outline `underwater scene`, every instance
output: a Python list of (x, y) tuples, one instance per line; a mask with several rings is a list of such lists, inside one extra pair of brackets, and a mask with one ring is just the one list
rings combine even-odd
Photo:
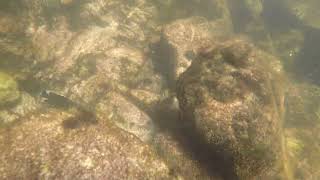
[(320, 0), (0, 0), (0, 180), (72, 179), (101, 180), (296, 180), (320, 180)]

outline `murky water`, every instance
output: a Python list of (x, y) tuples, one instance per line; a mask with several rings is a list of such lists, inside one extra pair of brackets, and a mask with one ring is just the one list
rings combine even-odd
[(320, 2), (316, 0), (91, 0), (82, 1), (73, 0), (14, 0), (0, 1), (0, 179), (245, 179), (306, 179), (315, 180), (320, 178), (320, 53), (318, 49), (320, 37)]

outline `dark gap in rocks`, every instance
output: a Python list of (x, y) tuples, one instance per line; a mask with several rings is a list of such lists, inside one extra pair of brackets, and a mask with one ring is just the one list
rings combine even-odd
[(154, 65), (155, 69), (156, 72), (161, 74), (164, 78), (170, 89), (170, 90), (174, 90), (175, 84), (174, 76), (175, 62), (174, 64), (175, 58), (175, 53), (171, 47), (170, 49), (170, 45), (166, 43), (162, 36), (159, 40), (151, 44), (150, 45), (150, 57)]
[(167, 108), (168, 104), (172, 103), (169, 98), (164, 104), (160, 105), (158, 110), (153, 116), (157, 127), (162, 131), (169, 132), (184, 150), (190, 158), (196, 160), (205, 171), (212, 177), (222, 176), (226, 180), (236, 180), (237, 178), (235, 172), (233, 172), (233, 161), (230, 156), (222, 152), (222, 149), (208, 144), (204, 135), (195, 128), (194, 121), (190, 118), (184, 118), (180, 117), (179, 109), (173, 109)]

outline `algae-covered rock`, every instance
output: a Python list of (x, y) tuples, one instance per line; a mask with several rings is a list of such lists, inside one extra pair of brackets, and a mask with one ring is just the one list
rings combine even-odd
[(18, 102), (15, 106), (0, 110), (0, 124), (7, 125), (5, 126), (11, 125), (19, 120), (26, 120), (22, 117), (24, 117), (27, 115), (34, 113), (39, 109), (40, 109), (42, 104), (33, 97), (30, 95), (22, 91), (19, 103)]
[(160, 13), (159, 14), (160, 20), (169, 21), (183, 18), (195, 16), (199, 16), (204, 17), (211, 20), (215, 19), (224, 18), (229, 18), (230, 13), (229, 15), (228, 3), (224, 0), (191, 0), (187, 1), (181, 0), (155, 0), (154, 2), (159, 8)]
[(13, 102), (19, 99), (20, 96), (20, 92), (19, 92), (17, 83), (12, 77), (7, 74), (0, 72), (0, 105), (2, 106)]
[(228, 41), (204, 50), (199, 55), (185, 73), (180, 76), (177, 86), (177, 94), (182, 114), (182, 120), (187, 123), (188, 122), (200, 133), (208, 144), (217, 152), (231, 161), (234, 166), (233, 170), (240, 179), (246, 179), (265, 174), (274, 167), (280, 152), (280, 142), (279, 137), (281, 126), (281, 119), (283, 107), (283, 89), (280, 83), (282, 76), (281, 64), (275, 58), (259, 50), (246, 42), (242, 40), (237, 39)]
[(136, 105), (125, 97), (117, 93), (111, 92), (101, 99), (101, 100), (97, 106), (97, 112), (103, 116), (108, 118), (114, 122), (117, 126), (135, 135), (140, 139), (145, 142), (151, 142), (154, 131), (154, 123), (150, 116)]
[(229, 25), (229, 22), (224, 21), (224, 19), (220, 19), (215, 21), (209, 21), (202, 17), (190, 17), (192, 18), (181, 19), (173, 22), (165, 26), (162, 33), (161, 42), (161, 49), (163, 56), (160, 58), (165, 62), (161, 62), (162, 64), (167, 63), (172, 72), (168, 72), (171, 80), (177, 80), (180, 74), (184, 72), (190, 65), (198, 49), (208, 46), (212, 40), (217, 40), (220, 38), (231, 34), (232, 30)]
[[(44, 25), (35, 27), (31, 34), (33, 47), (36, 49), (35, 56), (34, 80), (43, 85), (42, 88), (47, 89), (95, 113), (102, 114), (107, 118), (113, 110), (119, 109), (112, 114), (118, 114), (123, 122), (115, 124), (130, 132), (137, 132), (137, 127), (150, 127), (141, 125), (151, 120), (141, 107), (134, 103), (132, 99), (123, 99), (123, 94), (129, 95), (133, 97), (142, 104), (147, 104), (150, 109), (161, 100), (161, 94), (163, 86), (162, 77), (155, 73), (151, 59), (147, 55), (147, 44), (149, 35), (152, 30), (155, 23), (153, 17), (156, 13), (152, 4), (146, 1), (134, 1), (129, 4), (123, 1), (102, 2), (97, 0), (79, 2), (75, 1), (70, 5), (75, 6), (72, 12), (73, 14), (72, 18), (66, 14), (61, 14), (53, 21), (54, 26), (50, 27), (46, 21)], [(122, 99), (102, 102), (109, 93), (118, 94)], [(152, 128), (140, 130), (139, 128), (139, 132), (152, 132)], [(76, 29), (70, 29), (73, 28), (73, 22), (79, 22)], [(101, 109), (97, 107), (99, 103), (106, 107)], [(134, 133), (143, 139), (144, 134)], [(82, 28), (78, 32), (77, 28)]]
[[(82, 122), (81, 117), (71, 113), (50, 110), (43, 114), (35, 114), (23, 123), (6, 130), (0, 128), (0, 179), (7, 179), (78, 179), (172, 179), (169, 174), (170, 172), (167, 166), (155, 153), (149, 146), (145, 145), (132, 135), (121, 130), (107, 120), (102, 120), (97, 124), (93, 124)], [(78, 126), (67, 126), (73, 123), (79, 122)]]

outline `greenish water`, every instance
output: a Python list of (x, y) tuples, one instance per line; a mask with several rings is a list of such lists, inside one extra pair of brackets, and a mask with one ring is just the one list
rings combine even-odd
[(320, 10), (320, 1), (316, 0), (115, 0), (89, 0), (83, 1), (69, 0), (0, 1), (0, 153), (0, 179), (222, 179), (320, 179)]

